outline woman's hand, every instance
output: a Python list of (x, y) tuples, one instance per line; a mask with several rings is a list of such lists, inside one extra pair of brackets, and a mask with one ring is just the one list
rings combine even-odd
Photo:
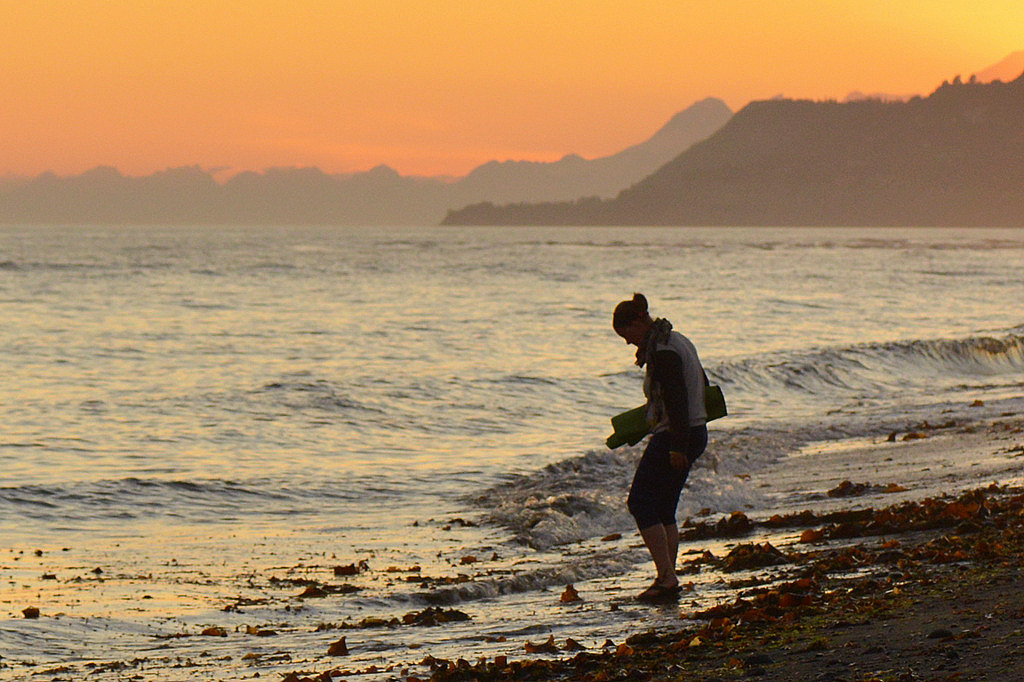
[(671, 466), (678, 471), (684, 471), (690, 468), (691, 464), (686, 454), (678, 451), (672, 451), (669, 453)]

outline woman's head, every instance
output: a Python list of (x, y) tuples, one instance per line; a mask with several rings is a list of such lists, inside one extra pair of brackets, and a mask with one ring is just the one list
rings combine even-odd
[(630, 344), (640, 346), (652, 322), (648, 309), (648, 304), (644, 295), (636, 292), (631, 299), (620, 302), (616, 307), (613, 314), (613, 327), (616, 333), (623, 338)]

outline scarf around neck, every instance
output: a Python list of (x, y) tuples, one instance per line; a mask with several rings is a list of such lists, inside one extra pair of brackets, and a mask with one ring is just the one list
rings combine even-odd
[(673, 328), (671, 323), (667, 319), (659, 318), (653, 321), (646, 335), (642, 346), (637, 350), (636, 357), (636, 366), (643, 367), (653, 356), (655, 347), (667, 341)]

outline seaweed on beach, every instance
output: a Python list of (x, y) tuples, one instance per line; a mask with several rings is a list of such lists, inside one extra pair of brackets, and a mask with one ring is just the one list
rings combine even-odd
[(346, 622), (339, 624), (320, 623), (317, 627), (316, 632), (344, 629), (363, 629), (408, 626), (435, 626), (444, 624), (471, 620), (471, 616), (465, 612), (452, 608), (444, 609), (437, 607), (428, 607), (422, 610), (409, 612), (400, 617), (395, 616), (390, 618), (368, 616), (355, 623)]
[[(730, 600), (692, 614), (694, 625), (674, 632), (644, 632), (613, 648), (580, 652), (564, 660), (530, 659), (509, 662), (506, 657), (475, 663), (429, 659), (430, 679), (436, 682), (471, 680), (578, 680), (587, 682), (696, 676), (764, 675), (771, 669), (794, 680), (817, 679), (822, 664), (816, 653), (829, 651), (838, 669), (867, 670), (883, 654), (905, 674), (891, 679), (917, 679), (917, 669), (948, 670), (946, 677), (960, 679), (950, 658), (898, 658), (879, 646), (862, 646), (858, 637), (843, 634), (852, 629), (887, 632), (887, 621), (902, 618), (922, 633), (916, 640), (888, 644), (929, 652), (938, 646), (955, 645), (970, 648), (971, 665), (979, 665), (975, 658), (987, 655), (986, 664), (1006, 673), (1016, 669), (1014, 631), (1019, 633), (1024, 610), (1019, 608), (1017, 590), (1006, 593), (1004, 583), (1020, 580), (1019, 558), (1024, 552), (1024, 495), (1002, 486), (992, 486), (949, 498), (935, 498), (847, 515), (836, 526), (845, 538), (876, 536), (883, 526), (904, 538), (872, 547), (858, 544), (785, 555), (804, 576), (751, 589)], [(975, 629), (961, 632), (931, 626), (935, 611), (948, 612), (947, 599), (966, 590), (976, 593), (984, 583), (992, 586), (984, 596), (997, 610), (974, 615)], [(763, 546), (747, 543), (737, 555), (758, 551), (775, 554)], [(819, 521), (823, 516), (793, 515), (803, 523)], [(559, 648), (552, 638), (542, 652), (556, 652)], [(1003, 636), (990, 639), (986, 633), (998, 627)], [(905, 596), (915, 590), (921, 595), (915, 602)], [(833, 637), (847, 641), (845, 647), (833, 644)], [(851, 576), (850, 569), (872, 569)], [(953, 530), (937, 536), (928, 531)], [(711, 561), (706, 554), (695, 561)]]
[[(738, 511), (715, 522), (686, 523), (679, 536), (688, 541), (735, 538), (754, 533), (759, 527), (774, 529), (819, 527), (816, 533), (806, 535), (814, 541), (874, 536), (913, 531), (955, 528), (960, 532), (975, 532), (1004, 508), (1019, 503), (1016, 497), (1005, 498), (1013, 491), (1009, 487), (993, 484), (988, 487), (967, 492), (957, 496), (933, 497), (918, 501), (910, 501), (879, 509), (867, 508), (822, 512), (803, 511), (784, 515), (774, 515), (767, 519), (755, 521)], [(885, 492), (891, 490), (893, 485), (874, 487)]]

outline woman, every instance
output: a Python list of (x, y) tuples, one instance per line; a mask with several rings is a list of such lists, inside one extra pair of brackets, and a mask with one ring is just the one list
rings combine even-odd
[(670, 321), (650, 318), (646, 297), (635, 293), (632, 299), (619, 303), (613, 312), (614, 331), (628, 343), (637, 347), (636, 364), (646, 368), (644, 391), (647, 401), (647, 418), (652, 434), (638, 465), (629, 493), (627, 504), (656, 567), (657, 575), (652, 585), (637, 597), (643, 601), (660, 601), (677, 598), (680, 587), (675, 572), (679, 538), (675, 517), (679, 497), (693, 463), (705, 450), (707, 443), (706, 413), (704, 405), (705, 374), (692, 341), (672, 329)]

